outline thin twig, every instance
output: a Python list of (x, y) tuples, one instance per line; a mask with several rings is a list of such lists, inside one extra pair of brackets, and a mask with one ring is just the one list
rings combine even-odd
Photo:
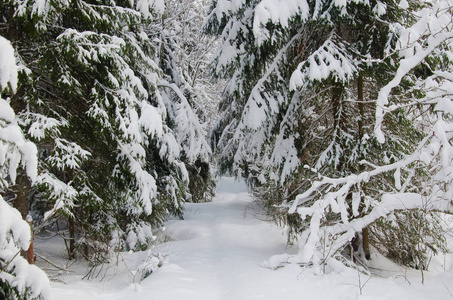
[(0, 268), (0, 272), (1, 271), (5, 270), (12, 261), (18, 256), (21, 251), (19, 250), (4, 266)]
[(68, 268), (62, 267), (61, 267), (51, 261), (45, 257), (35, 252), (35, 255), (39, 258), (48, 263), (59, 270), (69, 272), (75, 272), (67, 269)]
[(453, 295), (449, 288), (446, 286), (444, 282), (441, 283), (445, 286), (445, 287), (452, 298), (453, 298)]
[(125, 261), (123, 256), (120, 254), (119, 254), (121, 257), (121, 259), (124, 264), (126, 268), (131, 274), (133, 277), (133, 283), (135, 283), (135, 278), (136, 276), (130, 269), (127, 265)]

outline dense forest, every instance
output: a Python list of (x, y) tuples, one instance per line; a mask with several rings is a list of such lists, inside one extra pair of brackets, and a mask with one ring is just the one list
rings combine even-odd
[[(146, 250), (156, 243), (156, 234), (170, 216), (183, 217), (183, 203), (209, 202), (214, 195), (217, 175), (228, 174), (245, 179), (256, 200), (271, 221), (288, 228), (288, 244), (297, 244), (299, 251), (287, 261), (325, 272), (332, 264), (367, 261), (372, 247), (400, 265), (427, 270), (431, 253), (447, 252), (443, 215), (452, 213), (453, 145), (452, 115), (453, 71), (453, 2), (446, 0), (425, 1), (361, 0), (352, 1), (312, 0), (201, 0), (185, 1), (141, 0), (121, 1), (99, 0), (8, 0), (0, 2), (0, 247), (0, 295), (2, 299), (47, 299), (50, 287), (46, 274), (34, 265), (33, 236), (50, 227), (64, 237), (68, 259), (86, 260), (95, 265), (107, 262), (113, 252)], [(52, 228), (57, 220), (62, 228)]]

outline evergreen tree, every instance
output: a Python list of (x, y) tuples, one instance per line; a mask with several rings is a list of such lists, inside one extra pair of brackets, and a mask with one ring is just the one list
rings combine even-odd
[[(208, 116), (212, 101), (210, 93), (205, 91), (210, 85), (204, 80), (206, 76), (207, 55), (212, 51), (214, 39), (201, 36), (201, 28), (203, 19), (202, 4), (195, 1), (168, 1), (166, 13), (162, 20), (160, 55), (160, 65), (168, 81), (175, 84), (162, 84), (162, 94), (169, 98), (172, 106), (167, 108), (172, 112), (174, 121), (172, 127), (182, 148), (182, 159), (185, 163), (189, 174), (189, 189), (192, 202), (205, 202), (210, 200), (214, 194), (215, 182), (210, 160), (212, 155), (210, 147), (204, 138), (207, 134), (206, 127), (211, 116)], [(181, 110), (181, 106), (192, 106), (196, 115), (190, 114), (180, 114), (188, 110)], [(202, 125), (198, 124), (199, 120), (205, 121)]]
[[(423, 171), (411, 172), (398, 168), (395, 174), (388, 172), (396, 162), (403, 161), (418, 148), (425, 135), (418, 122), (413, 120), (419, 108), (413, 105), (409, 111), (402, 105), (388, 113), (384, 120), (379, 114), (380, 101), (375, 102), (383, 86), (393, 78), (395, 70), (400, 66), (400, 29), (413, 23), (417, 17), (410, 12), (420, 6), (416, 3), (385, 1), (358, 2), (314, 1), (289, 1), (282, 7), (271, 1), (250, 1), (244, 2), (212, 1), (210, 19), (205, 29), (211, 33), (222, 33), (223, 43), (216, 57), (215, 74), (230, 78), (220, 107), (224, 113), (218, 125), (215, 141), (220, 152), (221, 164), (239, 176), (247, 177), (266, 205), (281, 223), (289, 225), (293, 234), (299, 238), (301, 251), (296, 260), (317, 265), (325, 262), (340, 251), (361, 232), (365, 253), (369, 257), (368, 231), (366, 219), (371, 218), (376, 208), (385, 203), (383, 194), (392, 193), (402, 188), (394, 177), (414, 178), (405, 188), (414, 189), (421, 186)], [(404, 95), (405, 99), (418, 99), (414, 80), (405, 80), (392, 91), (396, 95)], [(385, 128), (388, 138), (384, 141), (374, 129), (375, 120)], [(416, 214), (404, 214), (415, 222), (420, 216)], [(375, 226), (375, 237), (382, 230)], [(435, 249), (443, 248), (439, 245), (430, 244)], [(329, 249), (322, 249), (322, 245), (329, 245)]]
[[(2, 5), (2, 16), (8, 25), (2, 28), (14, 43), (22, 59), (21, 85), (15, 97), (24, 105), (15, 107), (30, 138), (37, 143), (40, 153), (40, 170), (37, 180), (38, 191), (51, 201), (51, 211), (59, 210), (68, 220), (69, 236), (69, 257), (78, 252), (95, 262), (102, 261), (111, 250), (138, 249), (149, 246), (154, 239), (153, 230), (161, 226), (169, 214), (182, 216), (182, 203), (188, 196), (187, 189), (189, 178), (183, 159), (183, 151), (197, 158), (209, 152), (209, 148), (192, 148), (206, 143), (192, 108), (176, 88), (176, 97), (170, 98), (162, 87), (173, 86), (166, 81), (159, 66), (159, 44), (153, 37), (160, 34), (160, 22), (164, 7), (162, 1), (51, 1), (8, 1)], [(174, 125), (184, 116), (192, 121), (184, 127), (185, 133)], [(192, 139), (186, 148), (182, 148), (184, 135), (190, 135)]]
[[(2, 196), (11, 184), (15, 184), (18, 168), (24, 168), (27, 177), (34, 181), (37, 173), (37, 153), (36, 146), (25, 139), (18, 124), (18, 120), (10, 104), (10, 98), (3, 99), (3, 94), (0, 98), (0, 299), (48, 299), (50, 295), (50, 283), (45, 273), (35, 266), (28, 263), (20, 254), (21, 250), (28, 250), (31, 238), (31, 232), (30, 225), (22, 218), (21, 214), (4, 200)], [(17, 91), (17, 70), (13, 49), (9, 41), (0, 36), (0, 91), (11, 94)]]

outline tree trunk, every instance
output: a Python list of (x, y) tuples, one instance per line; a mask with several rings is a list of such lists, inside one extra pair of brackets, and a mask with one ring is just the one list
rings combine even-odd
[(75, 259), (75, 226), (73, 218), (68, 218), (69, 239), (69, 249), (68, 258), (71, 259)]
[(15, 195), (13, 202), (13, 207), (17, 209), (20, 213), (23, 219), (30, 225), (31, 235), (31, 239), (29, 249), (26, 251), (22, 252), (22, 256), (26, 257), (30, 264), (34, 263), (33, 240), (33, 221), (29, 214), (29, 201), (28, 197), (30, 188), (30, 183), (25, 171), (22, 168), (17, 170), (16, 182), (13, 188)]
[(364, 134), (363, 124), (365, 116), (364, 109), (364, 103), (363, 84), (363, 76), (361, 72), (359, 73), (358, 82), (358, 106), (360, 115), (358, 123), (359, 135), (360, 142), (363, 138)]
[(15, 186), (14, 184), (13, 189), (15, 196), (13, 203), (13, 206), (20, 212), (23, 219), (26, 220), (26, 218), (29, 213), (29, 204), (28, 195), (30, 183), (26, 174), (24, 170), (18, 169)]
[(334, 124), (334, 128), (339, 128), (337, 127), (343, 128), (344, 124), (341, 119), (342, 119), (342, 104), (341, 102), (344, 88), (341, 84), (337, 83), (338, 84), (335, 84), (332, 90), (332, 98), (331, 98), (333, 110)]
[(371, 259), (370, 249), (369, 236), (369, 231), (368, 227), (366, 227), (362, 229), (362, 245), (365, 256), (366, 259), (369, 260)]
[(31, 216), (29, 215), (27, 215), (27, 219), (26, 220), (30, 227), (31, 235), (31, 239), (29, 247), (27, 251), (27, 260), (29, 264), (34, 264), (36, 260), (34, 254), (33, 244), (34, 238), (34, 231), (33, 220)]
[[(365, 107), (363, 89), (363, 75), (360, 71), (357, 84), (358, 92), (358, 105), (360, 117), (358, 122), (359, 136), (359, 142), (361, 143), (364, 136), (364, 130), (363, 126), (365, 117)], [(370, 255), (369, 232), (368, 226), (362, 229), (362, 245), (366, 260), (370, 260), (371, 256)], [(359, 166), (360, 170), (363, 171), (363, 166)]]

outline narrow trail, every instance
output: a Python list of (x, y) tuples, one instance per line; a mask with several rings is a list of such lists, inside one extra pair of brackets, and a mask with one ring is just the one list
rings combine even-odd
[[(222, 300), (273, 300), (277, 299), (298, 300), (352, 300), (393, 299), (406, 300), (437, 299), (442, 300), (449, 299), (450, 295), (443, 284), (453, 284), (453, 276), (427, 278), (428, 283), (424, 286), (415, 279), (408, 283), (406, 275), (392, 278), (373, 278), (364, 284), (359, 281), (359, 274), (351, 268), (339, 273), (332, 272), (321, 276), (315, 274), (296, 265), (287, 265), (283, 268), (272, 270), (264, 267), (262, 263), (272, 256), (286, 252), (286, 239), (282, 229), (269, 222), (260, 221), (250, 208), (252, 201), (250, 195), (234, 182), (229, 183), (220, 190), (212, 203), (186, 204), (185, 220), (171, 220), (166, 223), (166, 242), (159, 245), (152, 251), (167, 255), (167, 260), (163, 266), (139, 283), (133, 271), (148, 258), (148, 251), (133, 253), (121, 253), (114, 262), (96, 272), (102, 276), (90, 281), (82, 280), (87, 266), (82, 263), (71, 268), (75, 271), (62, 276), (64, 283), (56, 282), (52, 284), (54, 299), (61, 300)], [(362, 283), (362, 296), (359, 288)]]
[[(269, 298), (269, 292), (264, 289), (265, 283), (254, 280), (262, 277), (262, 272), (274, 272), (263, 267), (262, 262), (274, 254), (283, 252), (286, 245), (281, 229), (272, 224), (259, 221), (248, 208), (251, 202), (250, 196), (246, 193), (219, 193), (212, 203), (206, 204), (187, 204), (184, 221), (170, 221), (167, 226), (167, 233), (173, 241), (168, 244), (157, 247), (156, 251), (162, 250), (169, 255), (170, 264), (164, 265), (149, 284), (154, 292), (150, 299), (259, 299), (265, 292)], [(162, 287), (162, 282), (169, 283), (168, 289)], [(246, 290), (249, 295), (245, 295)]]
[[(285, 252), (286, 242), (282, 229), (269, 222), (260, 221), (253, 210), (251, 197), (246, 191), (246, 186), (231, 179), (224, 183), (224, 187), (218, 187), (218, 193), (212, 202), (199, 204), (187, 203), (185, 207), (184, 220), (171, 220), (166, 223), (165, 237), (167, 242), (157, 246), (153, 251), (167, 255), (167, 261), (163, 266), (140, 283), (136, 283), (130, 272), (146, 259), (148, 253), (127, 253), (120, 256), (118, 266), (105, 270), (98, 270), (103, 280), (81, 281), (84, 266), (80, 265), (76, 273), (81, 275), (67, 277), (63, 280), (80, 290), (77, 299), (133, 299), (186, 300), (195, 299), (199, 300), (250, 299), (276, 299), (282, 295), (282, 291), (263, 279), (263, 275), (270, 280), (277, 275), (275, 271), (263, 267), (262, 263), (273, 255)], [(63, 299), (67, 293), (64, 285), (55, 282), (54, 287), (55, 299)]]

